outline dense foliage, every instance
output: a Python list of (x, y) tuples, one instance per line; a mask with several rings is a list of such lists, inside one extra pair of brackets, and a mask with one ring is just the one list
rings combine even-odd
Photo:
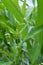
[[(30, 6), (26, 1), (28, 0), (0, 0), (0, 65), (40, 65), (38, 64), (42, 65), (41, 64), (43, 65), (43, 0), (38, 0), (39, 1), (36, 0), (31, 0), (33, 5), (34, 6)], [(21, 1), (22, 5), (20, 7), (20, 3)], [(37, 1), (37, 6), (35, 6), (36, 2)]]

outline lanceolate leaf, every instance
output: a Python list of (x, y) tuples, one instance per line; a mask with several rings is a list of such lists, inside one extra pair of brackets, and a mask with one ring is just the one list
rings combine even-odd
[(4, 4), (3, 6), (1, 2), (0, 7), (0, 9), (4, 10), (5, 9)]
[[(43, 24), (43, 14), (42, 16), (43, 12), (43, 0), (38, 0), (38, 18), (36, 24), (36, 26), (38, 26), (42, 24)], [(43, 29), (42, 32), (39, 33), (36, 38), (39, 42), (43, 49)]]
[(7, 56), (12, 57), (10, 53), (5, 51), (4, 50), (0, 48), (0, 53), (2, 53), (6, 55)]
[(29, 52), (27, 52), (29, 57), (31, 61), (31, 65), (33, 65), (37, 59), (40, 53), (40, 51), (41, 47), (39, 43), (36, 42), (33, 48), (31, 48)]
[(22, 11), (25, 17), (26, 11), (26, 0), (24, 0), (22, 8)]
[(14, 2), (17, 6), (19, 9), (19, 5), (18, 0), (13, 0)]
[(18, 21), (23, 22), (24, 22), (23, 18), (25, 17), (23, 15), (17, 6), (10, 0), (2, 0), (2, 1), (8, 10), (13, 14), (14, 14), (14, 15)]
[(10, 31), (15, 35), (16, 35), (16, 31), (13, 30), (15, 29), (13, 29), (5, 23), (2, 21), (1, 20), (0, 24), (3, 25), (2, 27), (9, 30)]
[(35, 28), (29, 33), (25, 36), (23, 41), (27, 40), (28, 39), (37, 34), (43, 30), (43, 24)]
[(0, 65), (8, 65), (6, 64), (11, 65), (13, 61), (9, 60), (11, 59), (5, 58), (0, 58)]
[(26, 35), (23, 39), (23, 40), (20, 44), (19, 46), (21, 47), (23, 45), (23, 41), (24, 42), (28, 39), (36, 35), (42, 31), (43, 29), (43, 24), (37, 27), (32, 30), (31, 31), (31, 32)]

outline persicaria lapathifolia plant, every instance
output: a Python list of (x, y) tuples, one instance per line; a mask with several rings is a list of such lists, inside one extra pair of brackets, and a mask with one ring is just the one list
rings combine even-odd
[(43, 65), (43, 0), (0, 0), (0, 65), (40, 65), (38, 64)]

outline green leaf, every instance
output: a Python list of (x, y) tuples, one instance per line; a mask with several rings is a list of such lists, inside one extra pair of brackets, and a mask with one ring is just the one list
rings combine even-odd
[(21, 43), (20, 42), (18, 46), (21, 47), (23, 45), (23, 41), (24, 42), (28, 39), (36, 35), (42, 31), (43, 29), (43, 24), (39, 26), (34, 28), (35, 29), (30, 30), (32, 31), (26, 35), (23, 39)]
[(35, 0), (32, 0), (32, 1), (35, 6)]
[(10, 59), (12, 56), (7, 50), (7, 52), (0, 48), (0, 53), (7, 55)]
[(17, 5), (18, 9), (19, 7), (19, 5), (18, 0), (13, 0), (15, 5)]
[[(42, 16), (43, 12), (43, 0), (38, 0), (38, 18), (36, 24), (36, 26), (40, 26), (39, 25), (43, 24), (43, 14)], [(36, 40), (38, 40), (42, 48), (43, 46), (43, 29), (42, 32), (41, 32), (37, 35)]]
[(28, 29), (28, 26), (27, 28), (28, 24), (27, 23), (23, 26), (22, 27), (20, 30), (19, 34), (23, 37), (25, 37), (26, 36), (28, 32), (27, 33)]
[(22, 12), (25, 17), (26, 14), (26, 0), (24, 0), (22, 8)]
[(4, 52), (1, 48), (0, 51), (0, 53), (3, 53)]
[(0, 12), (1, 12), (5, 9), (4, 4), (3, 6), (1, 2), (0, 5)]
[(23, 40), (24, 41), (25, 41), (33, 36), (37, 34), (43, 30), (43, 24), (37, 27), (32, 30), (31, 31), (31, 32), (26, 35)]
[(33, 7), (29, 6), (26, 11), (26, 19), (30, 17), (29, 16), (33, 13), (33, 9), (35, 9)]
[(0, 30), (0, 38), (3, 39), (3, 35)]
[(5, 22), (1, 21), (0, 24), (3, 25), (2, 27), (7, 29), (13, 33), (15, 35), (16, 35), (16, 31), (14, 31), (14, 29), (7, 25)]
[(5, 58), (0, 58), (0, 65), (8, 65), (6, 64), (11, 65), (13, 61), (9, 60), (11, 59)]
[(39, 57), (41, 47), (39, 43), (36, 42), (34, 47), (31, 52), (32, 52), (31, 57), (31, 64), (33, 65), (38, 58), (38, 55)]
[(14, 14), (14, 15), (18, 21), (22, 22), (23, 24), (24, 20), (23, 21), (24, 16), (23, 15), (17, 6), (10, 0), (2, 0), (2, 1), (8, 10), (13, 14)]

